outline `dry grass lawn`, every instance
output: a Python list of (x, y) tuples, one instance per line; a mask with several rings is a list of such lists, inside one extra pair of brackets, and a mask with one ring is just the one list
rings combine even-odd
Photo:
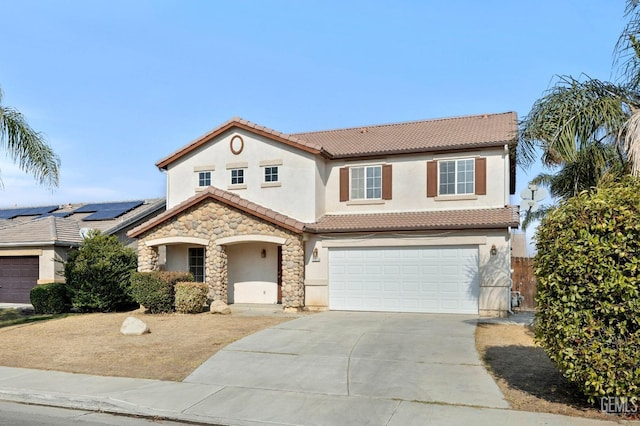
[(546, 354), (534, 341), (534, 336), (530, 328), (519, 325), (491, 324), (479, 324), (476, 330), (476, 347), (488, 370), (513, 408), (518, 410), (550, 413), (599, 419), (620, 420), (615, 416), (609, 415), (586, 403), (585, 399), (574, 386), (567, 381), (551, 362)]
[[(263, 329), (293, 319), (284, 317), (268, 316), (213, 315), (208, 313), (194, 315), (178, 314), (148, 315), (138, 311), (125, 313), (93, 314), (75, 315), (60, 319), (0, 328), (0, 339), (4, 347), (0, 353), (0, 366), (19, 367), (99, 375), (181, 381), (203, 362), (222, 348), (238, 339)], [(146, 322), (152, 332), (141, 336), (123, 336), (119, 331), (126, 316), (134, 316)]]

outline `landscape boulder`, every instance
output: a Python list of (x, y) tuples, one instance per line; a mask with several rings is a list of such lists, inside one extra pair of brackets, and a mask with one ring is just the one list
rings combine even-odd
[(131, 316), (128, 316), (124, 321), (122, 325), (120, 330), (121, 334), (126, 335), (140, 335), (151, 332), (146, 323), (139, 319)]
[(210, 312), (214, 314), (221, 314), (226, 315), (231, 314), (231, 310), (229, 306), (227, 304), (222, 301), (218, 300), (211, 302), (210, 308)]

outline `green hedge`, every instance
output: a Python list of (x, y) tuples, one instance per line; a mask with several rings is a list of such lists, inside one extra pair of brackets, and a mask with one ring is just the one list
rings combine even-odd
[(67, 312), (69, 312), (71, 305), (71, 301), (67, 287), (64, 283), (54, 283), (56, 282), (37, 285), (30, 290), (30, 300), (36, 314), (57, 314)]
[(193, 276), (187, 272), (173, 272), (156, 271), (152, 272), (133, 272), (131, 275), (131, 292), (135, 301), (144, 307), (150, 313), (162, 313), (173, 312), (174, 308), (174, 287), (177, 282), (193, 280)]
[(538, 285), (535, 331), (538, 342), (567, 378), (578, 386), (592, 403), (602, 396), (640, 397), (640, 181), (629, 179), (622, 182), (609, 184), (590, 192), (584, 192), (555, 208), (543, 219), (536, 232), (537, 250), (535, 269)]
[(206, 302), (209, 288), (205, 283), (197, 282), (178, 282), (175, 286), (175, 307), (177, 312), (190, 314), (195, 313), (201, 313)]
[(96, 311), (107, 312), (130, 309), (135, 305), (130, 293), (130, 272), (137, 269), (137, 255), (135, 251), (126, 247), (118, 240), (116, 236), (103, 234), (98, 231), (92, 230), (89, 235), (81, 244), (80, 248), (71, 252), (64, 266), (64, 272), (68, 288), (74, 308), (81, 312), (92, 312)]

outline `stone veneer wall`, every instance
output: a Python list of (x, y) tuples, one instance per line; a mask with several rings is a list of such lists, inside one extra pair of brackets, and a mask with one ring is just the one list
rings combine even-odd
[(257, 234), (285, 238), (286, 242), (282, 247), (282, 302), (285, 309), (291, 308), (298, 309), (304, 306), (304, 252), (302, 235), (284, 229), (213, 200), (206, 200), (159, 225), (141, 235), (138, 242), (138, 271), (149, 271), (158, 270), (158, 248), (145, 246), (146, 241), (169, 237), (193, 237), (210, 240), (206, 250), (205, 269), (206, 281), (210, 288), (210, 296), (215, 300), (227, 301), (227, 257), (225, 247), (215, 243), (216, 239), (225, 237)]

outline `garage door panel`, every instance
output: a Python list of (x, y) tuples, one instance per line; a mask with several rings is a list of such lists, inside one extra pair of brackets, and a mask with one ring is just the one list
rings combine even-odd
[(7, 257), (0, 257), (0, 302), (9, 303), (30, 303), (30, 291), (37, 283), (39, 276), (39, 261), (38, 257), (17, 257), (9, 256)]
[(399, 247), (377, 248), (342, 248), (330, 249), (329, 254), (330, 308), (340, 310), (355, 310), (454, 313), (478, 313), (478, 300), (477, 247), (463, 246), (461, 247)]

